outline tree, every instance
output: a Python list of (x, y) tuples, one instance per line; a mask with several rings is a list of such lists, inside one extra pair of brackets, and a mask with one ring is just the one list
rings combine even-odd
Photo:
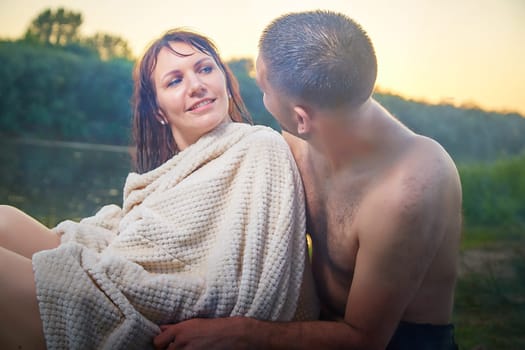
[(58, 47), (67, 51), (84, 56), (98, 55), (99, 58), (105, 61), (117, 58), (120, 59), (133, 60), (132, 53), (127, 41), (117, 36), (104, 33), (98, 33), (91, 37), (85, 38), (81, 37), (79, 29), (83, 21), (82, 15), (59, 7), (55, 12), (50, 9), (46, 9), (41, 13), (32, 21), (25, 34), (22, 41), (32, 44), (38, 44), (47, 46)]
[(31, 23), (24, 36), (24, 41), (46, 45), (59, 46), (65, 46), (74, 42), (78, 42), (79, 36), (78, 30), (83, 21), (81, 14), (66, 10), (64, 8), (60, 8), (55, 11), (48, 9), (39, 14)]
[(102, 60), (109, 60), (117, 58), (121, 58), (125, 59), (132, 60), (132, 53), (126, 40), (119, 37), (104, 33), (97, 33), (93, 36), (83, 40), (83, 44), (97, 52), (99, 56)]

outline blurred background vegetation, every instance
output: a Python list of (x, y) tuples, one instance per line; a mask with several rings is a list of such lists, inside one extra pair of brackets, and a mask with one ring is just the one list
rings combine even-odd
[[(0, 159), (2, 166), (0, 173), (0, 203), (14, 205), (28, 212), (50, 227), (67, 218), (76, 219), (91, 215), (105, 203), (121, 203), (123, 182), (131, 167), (131, 106), (133, 57), (125, 39), (102, 33), (85, 38), (79, 35), (82, 22), (82, 14), (61, 8), (56, 10), (47, 10), (37, 15), (21, 39), (0, 41)], [(516, 113), (501, 113), (485, 111), (474, 106), (456, 107), (448, 104), (434, 105), (408, 99), (378, 90), (374, 96), (401, 121), (416, 132), (434, 138), (447, 150), (458, 165), (463, 188), (464, 225), (460, 277), (457, 290), (454, 320), (461, 349), (525, 349), (525, 193), (525, 117)], [(263, 106), (261, 93), (254, 82), (254, 64), (251, 57), (227, 62), (240, 82), (242, 94), (256, 124), (263, 124), (279, 130), (278, 126)]]

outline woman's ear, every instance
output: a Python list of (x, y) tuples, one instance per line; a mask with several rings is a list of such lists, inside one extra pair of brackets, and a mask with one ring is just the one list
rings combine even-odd
[(161, 109), (158, 109), (157, 114), (156, 113), (155, 117), (160, 124), (163, 125), (168, 125), (167, 118), (165, 118), (164, 114)]
[(302, 137), (306, 137), (310, 134), (312, 127), (312, 121), (310, 113), (303, 107), (298, 105), (293, 108), (295, 119), (296, 117), (297, 125), (297, 131), (298, 135)]

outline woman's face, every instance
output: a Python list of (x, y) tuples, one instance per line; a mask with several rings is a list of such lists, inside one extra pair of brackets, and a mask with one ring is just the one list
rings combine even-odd
[(184, 149), (195, 142), (202, 136), (209, 132), (222, 123), (231, 121), (228, 112), (228, 96), (225, 76), (223, 72), (215, 62), (213, 58), (201, 52), (190, 45), (180, 42), (170, 42), (172, 49), (182, 55), (178, 55), (166, 48), (162, 48), (157, 58), (157, 63), (152, 75), (157, 97), (157, 101), (159, 108), (159, 121), (167, 122), (177, 145), (180, 151)]

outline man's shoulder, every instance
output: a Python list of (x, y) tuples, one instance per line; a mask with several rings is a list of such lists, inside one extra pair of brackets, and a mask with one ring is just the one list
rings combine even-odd
[(406, 162), (403, 162), (399, 165), (406, 168), (404, 174), (410, 178), (417, 179), (425, 183), (434, 185), (435, 186), (446, 185), (447, 182), (458, 179), (457, 168), (454, 161), (445, 149), (435, 140), (425, 136), (415, 135), (408, 150), (406, 152)]
[(446, 150), (435, 140), (429, 137), (411, 132), (407, 132), (403, 136), (383, 147), (382, 154), (382, 159), (377, 167), (379, 171), (387, 175), (384, 179), (402, 181), (405, 177), (412, 178), (428, 179), (438, 175), (442, 175), (451, 176), (456, 170), (456, 165)]
[(371, 193), (369, 204), (376, 211), (390, 213), (394, 216), (410, 218), (421, 215), (425, 212), (439, 211), (447, 206), (455, 204), (460, 200), (460, 183), (457, 169), (452, 159), (439, 143), (427, 137), (414, 135), (406, 147), (396, 159), (388, 170), (379, 176), (380, 180)]

